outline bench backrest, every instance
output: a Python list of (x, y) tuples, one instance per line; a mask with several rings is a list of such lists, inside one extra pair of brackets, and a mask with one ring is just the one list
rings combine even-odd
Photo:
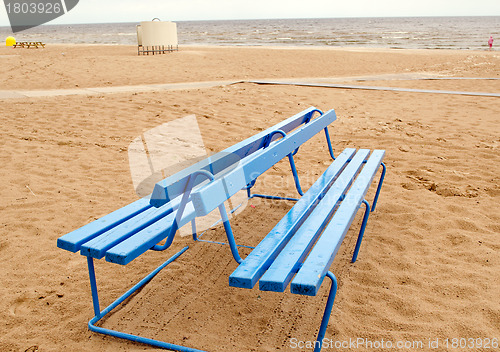
[(192, 192), (192, 199), (196, 212), (197, 217), (206, 215), (232, 196), (249, 184), (266, 171), (285, 157), (290, 154), (315, 135), (323, 130), (331, 123), (336, 120), (335, 110), (331, 110), (293, 131), (277, 142), (250, 157), (241, 160), (237, 166), (222, 176)]
[[(314, 107), (311, 107), (247, 139), (189, 167), (161, 181), (156, 184), (152, 193), (150, 202), (154, 207), (159, 207), (169, 202), (184, 193), (191, 175), (201, 170), (207, 171), (211, 173), (215, 176), (238, 164), (239, 161), (248, 157), (273, 141), (280, 138), (281, 136), (272, 132), (279, 130), (288, 133), (303, 124), (307, 124), (312, 118), (316, 112), (322, 114), (322, 112)], [(193, 181), (193, 188), (207, 181), (200, 177)]]
[[(280, 136), (272, 133), (277, 130), (291, 131), (304, 124), (308, 123), (317, 112), (322, 113), (318, 109), (311, 107), (283, 121), (278, 124), (223, 151), (167, 178), (156, 185), (153, 194), (158, 195), (153, 200), (151, 196), (140, 199), (101, 218), (71, 232), (59, 238), (57, 242), (58, 247), (73, 252), (79, 251), (84, 245), (106, 233), (106, 239), (98, 240), (105, 243), (101, 245), (102, 249), (95, 257), (101, 258), (105, 249), (128, 236), (121, 235), (122, 228), (126, 228), (131, 234), (139, 231), (159, 217), (165, 216), (172, 213), (174, 217), (181, 201), (181, 197), (191, 176), (201, 169), (220, 175), (225, 170), (230, 169), (239, 162), (260, 151), (267, 145), (280, 137)], [(193, 207), (189, 205), (177, 221), (179, 226), (189, 221), (195, 216), (194, 211), (187, 211)], [(165, 236), (153, 237), (152, 241), (156, 243), (162, 240)], [(197, 177), (195, 185), (206, 181), (201, 177)], [(161, 208), (155, 210), (152, 204)], [(90, 252), (85, 254), (93, 255)], [(218, 162), (210, 162), (214, 160)]]

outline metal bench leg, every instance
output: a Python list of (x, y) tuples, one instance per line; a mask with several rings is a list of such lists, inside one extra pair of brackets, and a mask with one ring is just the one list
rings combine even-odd
[(294, 161), (293, 156), (293, 154), (289, 154), (288, 156), (290, 165), (294, 180), (297, 191), (299, 194), (299, 195), (303, 196), (304, 194), (301, 188), (300, 182), (297, 171)]
[(363, 204), (365, 204), (366, 208), (361, 227), (358, 237), (356, 245), (352, 259), (352, 264), (356, 261), (364, 233), (367, 223), (370, 212), (370, 207), (369, 203), (365, 200), (363, 200)]
[(386, 171), (386, 167), (384, 163), (381, 163), (382, 168), (383, 168), (381, 176), (379, 182), (377, 190), (372, 205), (371, 211), (373, 212), (375, 209), (378, 199), (381, 189), (383, 182), (385, 178)]
[(93, 258), (87, 256), (89, 270), (89, 274), (91, 285), (95, 316), (89, 321), (88, 326), (91, 331), (119, 338), (125, 339), (136, 342), (147, 344), (161, 348), (177, 351), (186, 352), (205, 352), (200, 350), (164, 342), (152, 339), (130, 334), (96, 326), (94, 325), (98, 322), (129, 297), (147, 283), (165, 267), (176, 259), (188, 249), (188, 247), (186, 247), (162, 264), (109, 306), (99, 313), (99, 302), (97, 294), (97, 287), (93, 262)]
[(325, 275), (331, 279), (332, 283), (331, 287), (327, 301), (320, 328), (315, 345), (314, 352), (320, 352), (321, 350), (323, 341), (326, 331), (330, 317), (336, 294), (338, 285), (337, 280), (334, 274), (329, 271)]
[(194, 241), (197, 241), (198, 240), (197, 235), (196, 225), (196, 221), (194, 218), (191, 222), (192, 232), (192, 236)]
[(91, 257), (87, 257), (87, 262), (88, 266), (90, 283), (91, 287), (92, 298), (95, 317), (100, 317), (100, 310), (98, 294), (95, 272), (93, 258)]
[(247, 198), (249, 199), (253, 197), (254, 197), (251, 193), (251, 188), (254, 187), (255, 184), (257, 180), (257, 178), (255, 179), (246, 186), (247, 194)]
[(333, 151), (329, 134), (328, 129), (326, 126), (325, 129), (324, 129), (327, 142), (327, 145), (329, 149), (330, 156), (331, 156), (334, 161), (335, 159), (335, 157)]
[(219, 210), (224, 227), (228, 240), (229, 244), (233, 257), (238, 264), (239, 264), (243, 261), (239, 255), (237, 247), (231, 227), (227, 213), (223, 202), (219, 207)]
[[(296, 188), (298, 192), (301, 196), (304, 194), (301, 188), (300, 183), (297, 172), (293, 157), (298, 151), (299, 148), (296, 148), (295, 151), (289, 154), (288, 157)], [(284, 138), (286, 137), (286, 133), (284, 131), (280, 130), (275, 130), (268, 134), (266, 139), (263, 142), (263, 149), (267, 148), (270, 144), (272, 139), (275, 134), (280, 134)], [(270, 199), (283, 199), (279, 197), (275, 198), (267, 198)], [(305, 123), (306, 124), (310, 121), (310, 117)]]

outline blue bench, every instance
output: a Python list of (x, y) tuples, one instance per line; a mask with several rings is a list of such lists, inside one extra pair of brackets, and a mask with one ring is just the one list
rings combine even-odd
[[(353, 258), (356, 260), (369, 213), (375, 208), (385, 174), (384, 151), (346, 149), (335, 159), (327, 127), (337, 118), (333, 110), (324, 113), (312, 107), (268, 129), (173, 175), (156, 184), (153, 193), (59, 238), (57, 242), (58, 247), (73, 252), (79, 251), (87, 260), (95, 316), (89, 322), (89, 330), (177, 351), (198, 351), (194, 349), (99, 327), (97, 323), (151, 279), (161, 270), (189, 249), (184, 248), (166, 261), (109, 306), (101, 311), (94, 268), (94, 260), (104, 258), (109, 262), (125, 265), (149, 250), (163, 251), (170, 247), (179, 227), (191, 223), (193, 230), (193, 239), (197, 241), (196, 220), (218, 209), (223, 223), (232, 255), (239, 265), (229, 277), (230, 287), (253, 288), (258, 280), (260, 290), (283, 292), (291, 281), (291, 293), (315, 296), (326, 275), (333, 281), (317, 340), (316, 351), (320, 350), (330, 315), (337, 286), (335, 276), (328, 270), (360, 206), (364, 204), (366, 208)], [(244, 260), (240, 257), (224, 203), (242, 189), (246, 189), (249, 198), (256, 197), (295, 200), (296, 204)], [(329, 152), (334, 161), (304, 195), (293, 158), (302, 145), (321, 131), (325, 132)], [(298, 199), (256, 194), (252, 194), (251, 190), (259, 176), (285, 157), (289, 160), (297, 191), (302, 196)], [(380, 166), (382, 172), (372, 207), (364, 198)]]

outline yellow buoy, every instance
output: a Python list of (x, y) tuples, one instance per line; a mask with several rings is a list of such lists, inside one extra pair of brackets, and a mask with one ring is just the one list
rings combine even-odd
[(6, 38), (6, 46), (14, 46), (16, 43), (16, 41), (14, 37), (10, 36)]

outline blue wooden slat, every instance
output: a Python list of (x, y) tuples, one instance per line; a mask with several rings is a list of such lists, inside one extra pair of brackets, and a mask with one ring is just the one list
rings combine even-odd
[(355, 149), (345, 149), (310, 188), (306, 193), (271, 231), (246, 258), (229, 277), (229, 285), (235, 287), (248, 288), (252, 288), (255, 284), (286, 244), (294, 233), (300, 226), (313, 209), (313, 205), (317, 203), (322, 198), (333, 181), (344, 168), (346, 164), (355, 152)]
[[(209, 171), (215, 174), (235, 164), (240, 160), (250, 155), (261, 148), (268, 135), (273, 131), (278, 130), (282, 130), (287, 133), (291, 131), (310, 119), (317, 112), (321, 113), (318, 109), (311, 107), (291, 117), (266, 130), (222, 151), (183, 170), (161, 181), (155, 185), (151, 198), (151, 204), (156, 207), (162, 206), (171, 200), (184, 192), (189, 176), (193, 173), (199, 170), (204, 170)], [(201, 177), (195, 182), (194, 187), (206, 181)], [(279, 138), (279, 136), (274, 136), (273, 140)]]
[(77, 252), (83, 244), (116, 226), (143, 212), (151, 207), (148, 196), (132, 203), (94, 221), (57, 239), (57, 247), (73, 252)]
[(369, 154), (369, 150), (360, 150), (354, 157), (334, 183), (317, 206), (307, 218), (259, 281), (259, 288), (264, 291), (268, 291), (283, 292), (294, 275), (319, 236), (334, 210), (336, 205), (352, 183)]
[(291, 283), (291, 292), (298, 294), (315, 296), (326, 274), (329, 269), (338, 250), (370, 186), (376, 173), (379, 168), (385, 153), (383, 150), (375, 150), (370, 157), (365, 166), (362, 170), (328, 225)]
[(297, 129), (278, 142), (261, 151), (257, 155), (245, 159), (234, 169), (221, 178), (216, 179), (203, 187), (193, 192), (192, 199), (194, 205), (198, 216), (203, 216), (209, 213), (220, 204), (228, 199), (239, 191), (283, 158), (289, 154), (326, 127), (336, 119), (335, 111), (331, 110), (320, 116), (303, 126)]
[(156, 208), (152, 207), (120, 224), (97, 237), (85, 243), (81, 247), (81, 255), (88, 256), (98, 259), (104, 257), (106, 250), (152, 224), (168, 214), (172, 213), (172, 208), (167, 205), (161, 208)]
[[(106, 251), (106, 260), (110, 262), (125, 265), (132, 261), (143, 253), (148, 250), (168, 236), (170, 229), (173, 224), (174, 219), (177, 214), (177, 211), (170, 214), (148, 227), (142, 230)], [(179, 223), (179, 227), (181, 227), (195, 218), (195, 212), (192, 203), (188, 203), (184, 210), (182, 218)]]

